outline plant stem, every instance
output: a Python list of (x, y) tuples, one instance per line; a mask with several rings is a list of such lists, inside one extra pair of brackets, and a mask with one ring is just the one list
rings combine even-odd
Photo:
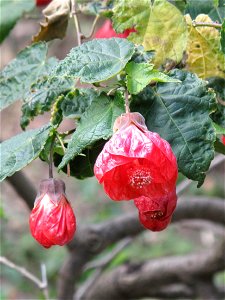
[(125, 90), (125, 109), (126, 113), (130, 113), (129, 102), (129, 98), (128, 100), (129, 97), (128, 92), (129, 91)]
[[(58, 133), (57, 132), (56, 136), (59, 142), (60, 143), (64, 153), (65, 155), (66, 149), (64, 145), (63, 141)], [(70, 177), (70, 166), (68, 162), (67, 167), (67, 176)]]
[(83, 36), (81, 32), (80, 25), (77, 15), (76, 8), (76, 2), (75, 0), (71, 0), (72, 10), (71, 12), (74, 19), (75, 27), (77, 38), (77, 43), (79, 47), (82, 43), (82, 38)]
[(220, 28), (218, 29), (222, 28), (222, 24), (216, 23), (199, 22), (197, 22), (193, 21), (192, 24), (194, 27), (209, 27)]

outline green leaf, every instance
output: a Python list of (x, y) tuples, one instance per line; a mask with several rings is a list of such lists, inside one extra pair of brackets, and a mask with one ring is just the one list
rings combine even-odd
[(136, 44), (140, 44), (144, 46), (145, 50), (155, 50), (156, 53), (154, 63), (158, 66), (165, 62), (166, 59), (171, 59), (176, 62), (180, 62), (183, 56), (183, 53), (186, 47), (187, 39), (187, 30), (185, 21), (183, 16), (179, 10), (176, 7), (165, 0), (155, 0), (153, 5), (150, 0), (135, 1), (137, 0), (116, 0), (115, 2), (113, 20), (113, 26), (117, 32), (122, 32), (126, 29), (135, 27), (136, 32), (130, 34), (128, 38), (130, 40)]
[(55, 76), (72, 76), (78, 78), (83, 82), (90, 83), (98, 82), (106, 80), (116, 75), (124, 68), (126, 64), (131, 58), (134, 52), (134, 44), (130, 42), (125, 39), (117, 38), (111, 38), (109, 39), (98, 39), (90, 41), (72, 49), (67, 57), (59, 63), (58, 67), (57, 67), (52, 75)]
[(220, 36), (221, 49), (224, 54), (225, 54), (225, 20), (222, 24), (221, 33), (220, 31), (221, 38)]
[(24, 98), (25, 94), (29, 88), (32, 83), (39, 77), (44, 75), (48, 73), (49, 71), (55, 64), (57, 60), (54, 58), (47, 60), (47, 52), (48, 48), (46, 43), (36, 43), (24, 49), (17, 55), (15, 59), (10, 62), (3, 70), (0, 74), (0, 87), (1, 97), (0, 110), (8, 106), (17, 100)]
[[(222, 7), (217, 7), (211, 10), (209, 14), (208, 15), (214, 22), (223, 23), (223, 22), (225, 18), (225, 8), (224, 6)], [(225, 0), (221, 0), (223, 1)]]
[(0, 31), (0, 44), (5, 39), (18, 20), (19, 19), (21, 18), (24, 12), (27, 12), (31, 10), (35, 7), (35, 3), (34, 0), (19, 0), (13, 1), (5, 0), (1, 0), (0, 3), (0, 13), (1, 11), (0, 26), (1, 30)]
[[(94, 165), (99, 154), (102, 150), (106, 141), (104, 140), (100, 140), (95, 143), (89, 147), (83, 150), (82, 154), (78, 155), (69, 162), (70, 166), (70, 175), (79, 179), (83, 179), (88, 177), (92, 177), (94, 174)], [(62, 159), (63, 156), (57, 153), (54, 153), (54, 162), (55, 166), (57, 166), (61, 163)], [(65, 173), (67, 173), (67, 166), (64, 166), (61, 170)]]
[(67, 163), (77, 155), (81, 153), (85, 148), (90, 146), (99, 140), (104, 139), (108, 139), (112, 134), (112, 128), (115, 120), (118, 116), (124, 112), (124, 103), (122, 95), (118, 93), (114, 100), (111, 99), (105, 95), (101, 95), (92, 102), (90, 106), (82, 116), (74, 134), (68, 144), (68, 147), (65, 155), (62, 161), (59, 166), (59, 169), (63, 168)]
[(223, 135), (221, 134), (225, 135), (225, 128), (224, 128), (217, 124), (213, 122), (213, 125), (217, 135)]
[(7, 177), (13, 175), (17, 171), (23, 168), (35, 159), (36, 159), (43, 148), (45, 144), (50, 132), (51, 126), (48, 124), (38, 129), (26, 131), (5, 141), (0, 145), (1, 161), (1, 168), (0, 181), (4, 180)]
[(210, 11), (214, 9), (214, 0), (187, 0), (187, 5), (185, 10), (185, 14), (190, 14), (193, 20), (194, 19), (200, 14), (209, 14)]
[(159, 84), (154, 88), (147, 87), (142, 93), (134, 97), (131, 107), (133, 111), (138, 111), (144, 115), (149, 130), (157, 132), (170, 143), (177, 158), (179, 171), (189, 178), (199, 182), (199, 186), (203, 183), (205, 176), (205, 172), (208, 170), (210, 163), (214, 157), (214, 143), (216, 138), (216, 134), (211, 120), (209, 114), (215, 110), (215, 93), (211, 90), (207, 90), (205, 82), (201, 80), (195, 75), (191, 73), (178, 70), (172, 70), (169, 75), (182, 81), (182, 83), (169, 83)]
[(80, 118), (81, 116), (90, 105), (94, 99), (98, 96), (99, 96), (99, 92), (96, 91), (92, 89), (78, 89), (68, 93), (65, 97), (64, 101), (62, 102), (61, 107), (63, 114), (64, 117), (71, 118)]
[(127, 85), (128, 91), (132, 94), (137, 94), (145, 88), (151, 81), (160, 82), (178, 82), (180, 81), (173, 78), (171, 78), (165, 74), (160, 72), (157, 70), (153, 70), (153, 64), (129, 62), (124, 70), (127, 72)]
[(24, 129), (34, 117), (45, 112), (50, 110), (52, 104), (56, 101), (59, 96), (71, 90), (74, 86), (74, 81), (72, 78), (64, 76), (65, 77), (46, 77), (36, 83), (32, 85), (30, 90), (25, 97), (24, 103), (22, 107), (21, 127)]

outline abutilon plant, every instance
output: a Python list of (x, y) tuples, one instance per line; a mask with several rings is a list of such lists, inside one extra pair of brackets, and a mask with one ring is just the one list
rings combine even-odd
[(54, 245), (59, 245), (61, 246), (71, 241), (73, 237), (76, 230), (76, 220), (71, 206), (65, 195), (65, 185), (63, 181), (56, 179), (50, 178), (42, 181), (41, 180), (39, 193), (36, 198), (33, 209), (31, 213), (29, 221), (31, 234), (43, 247), (48, 248)]

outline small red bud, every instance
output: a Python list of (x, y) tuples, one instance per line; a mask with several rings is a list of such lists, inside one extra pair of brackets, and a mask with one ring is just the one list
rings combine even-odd
[(31, 213), (29, 222), (32, 236), (43, 246), (47, 249), (53, 245), (58, 245), (62, 246), (72, 240), (76, 229), (76, 221), (75, 216), (71, 207), (65, 195), (65, 183), (61, 180), (52, 179), (49, 179), (41, 181), (40, 186), (40, 190), (39, 194), (36, 198), (33, 209)]
[(134, 113), (127, 113), (116, 119), (114, 126), (114, 133), (111, 139), (105, 145), (102, 151), (97, 158), (94, 169), (95, 176), (104, 187), (105, 191), (112, 200), (131, 200), (142, 196), (149, 197), (161, 197), (166, 195), (171, 192), (174, 188), (178, 174), (176, 158), (169, 143), (160, 137), (157, 133), (149, 131), (146, 126), (143, 116), (136, 112)]

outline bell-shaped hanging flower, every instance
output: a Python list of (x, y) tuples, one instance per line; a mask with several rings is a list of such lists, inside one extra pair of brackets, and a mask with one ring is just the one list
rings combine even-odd
[(174, 189), (178, 173), (176, 158), (169, 143), (160, 137), (157, 133), (149, 131), (146, 126), (143, 116), (136, 112), (134, 113), (126, 113), (116, 119), (114, 126), (114, 133), (111, 139), (105, 145), (102, 151), (97, 158), (94, 169), (94, 173), (100, 184), (103, 184), (105, 192), (114, 200), (128, 200), (137, 198), (141, 196), (152, 197), (160, 197), (166, 195)]
[(41, 181), (40, 186), (40, 191), (38, 195), (35, 200), (34, 207), (31, 213), (29, 222), (32, 235), (40, 244), (46, 248), (48, 248), (54, 245), (58, 245), (62, 246), (72, 240), (76, 229), (76, 219), (70, 204), (67, 199), (65, 195), (65, 185), (63, 181), (51, 178), (46, 180)]
[(144, 227), (153, 231), (160, 231), (166, 228), (170, 222), (171, 220), (172, 215), (176, 207), (177, 201), (176, 189), (174, 187), (173, 191), (164, 196), (160, 197), (150, 198), (142, 196), (142, 197), (135, 199), (134, 198), (134, 202), (139, 211), (139, 217), (140, 221)]

